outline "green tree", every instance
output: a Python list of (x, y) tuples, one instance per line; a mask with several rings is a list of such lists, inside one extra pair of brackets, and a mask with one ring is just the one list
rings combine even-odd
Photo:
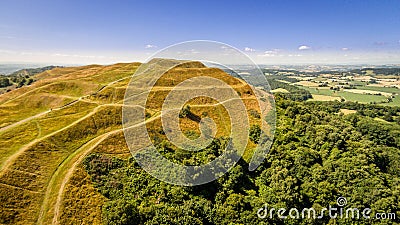
[(9, 78), (3, 77), (5, 78), (0, 78), (0, 88), (10, 86), (11, 84)]
[(262, 132), (260, 126), (258, 125), (252, 125), (250, 128), (249, 132), (249, 136), (250, 140), (257, 144), (259, 143), (261, 132)]
[(18, 82), (17, 88), (18, 87), (19, 88), (25, 85), (26, 81), (26, 79), (24, 78), (22, 79)]
[(190, 107), (191, 106), (187, 105), (186, 106), (185, 105), (179, 114), (179, 117), (182, 118), (184, 118), (190, 115), (191, 114)]

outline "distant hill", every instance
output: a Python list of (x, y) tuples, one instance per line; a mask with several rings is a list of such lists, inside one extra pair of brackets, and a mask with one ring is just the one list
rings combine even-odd
[(46, 67), (32, 68), (21, 69), (10, 74), (8, 76), (12, 77), (15, 76), (32, 76), (36, 74), (41, 73), (47, 70), (50, 70), (56, 68), (63, 68), (63, 66), (44, 66)]
[(14, 63), (10, 64), (4, 63), (0, 63), (0, 75), (9, 75), (19, 70), (30, 68), (38, 68), (46, 66), (50, 64), (43, 64), (25, 63)]
[(360, 74), (371, 75), (375, 75), (392, 76), (400, 76), (400, 68), (398, 67), (394, 67), (396, 68), (370, 68), (356, 69), (351, 71), (351, 72)]
[(34, 75), (50, 70), (57, 68), (63, 68), (60, 66), (45, 66), (47, 67), (33, 68), (21, 69), (12, 73), (8, 75), (0, 75), (0, 94), (10, 91), (14, 89), (19, 88), (26, 85), (30, 85), (38, 79), (33, 78)]

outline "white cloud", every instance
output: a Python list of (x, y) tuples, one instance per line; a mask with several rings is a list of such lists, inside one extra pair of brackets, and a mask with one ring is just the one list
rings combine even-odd
[(157, 46), (149, 44), (148, 44), (144, 47), (147, 49), (153, 48), (157, 48)]
[(302, 45), (300, 46), (299, 46), (298, 50), (307, 50), (311, 49), (311, 47), (306, 45)]
[(248, 47), (246, 47), (245, 46), (244, 51), (249, 52), (255, 52), (256, 50), (252, 48)]
[(268, 50), (263, 53), (264, 54), (257, 55), (259, 56), (268, 57), (272, 57), (277, 55), (280, 51), (279, 49), (271, 49), (273, 50)]
[(345, 47), (340, 50), (344, 51), (348, 51), (350, 49)]

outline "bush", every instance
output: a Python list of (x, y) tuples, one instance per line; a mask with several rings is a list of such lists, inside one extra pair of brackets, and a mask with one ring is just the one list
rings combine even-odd
[(13, 84), (11, 84), (9, 79), (7, 78), (0, 78), (0, 88), (11, 86)]
[(249, 136), (250, 140), (257, 144), (259, 143), (260, 136), (261, 134), (261, 130), (259, 125), (252, 125), (249, 132)]

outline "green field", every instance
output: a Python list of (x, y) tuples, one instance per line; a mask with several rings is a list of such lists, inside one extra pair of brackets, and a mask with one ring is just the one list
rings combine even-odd
[[(387, 103), (381, 103), (387, 99), (385, 96), (377, 95), (373, 95), (354, 93), (342, 91), (335, 91), (328, 89), (315, 88), (311, 87), (297, 86), (299, 87), (309, 91), (312, 94), (322, 95), (345, 98), (346, 101), (350, 101), (362, 103), (377, 103), (387, 105), (396, 106), (400, 106), (400, 97), (396, 96), (393, 100), (393, 102)], [(367, 90), (381, 91), (388, 92), (388, 90), (382, 89), (378, 87), (377, 86), (378, 90), (374, 87), (369, 87), (367, 88), (372, 88)], [(361, 87), (358, 89), (368, 89), (365, 87)]]

